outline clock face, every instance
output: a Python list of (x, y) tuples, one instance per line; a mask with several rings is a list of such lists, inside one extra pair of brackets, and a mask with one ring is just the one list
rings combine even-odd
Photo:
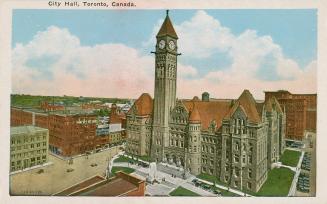
[(174, 41), (170, 41), (169, 43), (169, 47), (172, 51), (173, 50), (175, 49), (175, 45)]
[(159, 42), (159, 48), (162, 49), (165, 47), (165, 42), (166, 41), (162, 40)]

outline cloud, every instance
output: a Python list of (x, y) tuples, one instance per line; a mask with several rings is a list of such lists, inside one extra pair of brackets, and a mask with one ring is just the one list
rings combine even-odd
[(211, 56), (217, 50), (221, 51), (225, 51), (229, 49), (233, 36), (228, 28), (221, 26), (220, 22), (207, 14), (205, 11), (198, 11), (189, 21), (185, 21), (179, 25), (175, 26), (177, 33), (179, 37), (179, 46), (185, 56), (191, 56), (197, 58), (207, 58)]
[[(50, 95), (72, 95), (95, 96), (120, 97), (135, 97), (141, 94), (141, 92), (153, 92), (153, 82), (154, 64), (152, 56), (143, 56), (135, 49), (126, 46), (122, 44), (107, 44), (97, 45), (90, 47), (81, 45), (77, 37), (73, 35), (66, 29), (51, 26), (46, 31), (38, 32), (32, 41), (25, 45), (18, 44), (13, 50), (13, 72), (12, 76), (14, 93), (24, 93)], [(35, 64), (27, 63), (32, 60), (39, 61), (54, 56), (56, 60), (49, 64), (48, 67), (38, 67), (41, 63)], [(44, 73), (52, 75), (51, 79), (44, 77)]]
[[(179, 61), (178, 66), (177, 97), (182, 98), (190, 98), (207, 90), (212, 97), (223, 98), (237, 98), (244, 89), (249, 89), (256, 98), (264, 98), (264, 90), (274, 91), (272, 90), (285, 89), (297, 93), (316, 93), (316, 75), (317, 65), (315, 59), (305, 67), (300, 67), (296, 61), (284, 55), (282, 47), (274, 42), (271, 36), (259, 36), (255, 30), (247, 30), (237, 35), (232, 33), (230, 29), (224, 26), (216, 19), (209, 15), (204, 11), (198, 11), (192, 18), (175, 26), (179, 39), (179, 51), (183, 52), (183, 64)], [(154, 57), (123, 44), (102, 44), (91, 46), (83, 46), (77, 37), (70, 33), (68, 29), (51, 26), (47, 30), (37, 33), (33, 39), (25, 45), (17, 44), (13, 50), (13, 73), (12, 77), (14, 93), (22, 93), (52, 95), (73, 95), (115, 97), (137, 97), (144, 92), (149, 92), (153, 97), (154, 81)], [(216, 58), (222, 54), (229, 58), (230, 63), (222, 67), (218, 65), (209, 65), (210, 69), (192, 63), (193, 59), (204, 61)], [(164, 19), (160, 19), (154, 27), (151, 37), (142, 46), (155, 46), (155, 37)]]
[[(192, 58), (197, 58), (204, 61), (213, 58), (217, 58), (217, 55), (226, 55), (231, 59), (231, 63), (223, 68), (218, 65), (210, 70), (218, 70), (216, 71), (209, 71), (204, 76), (187, 80), (183, 79), (179, 81), (179, 90), (178, 94), (184, 97), (189, 97), (200, 94), (204, 91), (209, 91), (216, 97), (221, 97), (234, 98), (239, 96), (243, 89), (250, 89), (257, 98), (264, 98), (263, 90), (271, 90), (286, 89), (298, 93), (316, 92), (316, 64), (314, 59), (307, 67), (300, 67), (296, 61), (285, 56), (283, 52), (282, 47), (274, 42), (271, 36), (267, 35), (263, 36), (259, 36), (255, 30), (246, 30), (238, 35), (233, 34), (229, 28), (225, 27), (216, 19), (209, 15), (204, 11), (198, 11), (191, 19), (176, 26), (177, 32), (180, 38), (179, 43), (180, 52), (183, 52), (184, 62)], [(195, 67), (198, 69), (206, 69), (206, 67)], [(304, 85), (303, 81), (309, 82)]]

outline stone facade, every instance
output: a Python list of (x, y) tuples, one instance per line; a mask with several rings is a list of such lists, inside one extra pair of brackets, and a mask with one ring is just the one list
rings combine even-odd
[(49, 135), (49, 131), (46, 129), (34, 126), (20, 126), (16, 127), (11, 127), (10, 134), (11, 134), (10, 143), (10, 172), (21, 170), (46, 163), (48, 160), (48, 151)]
[(273, 97), (263, 102), (257, 102), (249, 91), (245, 90), (237, 100), (228, 100), (210, 99), (209, 93), (203, 92), (201, 101), (197, 96), (190, 100), (176, 100), (176, 68), (177, 48), (173, 52), (164, 46), (171, 40), (177, 44), (177, 36), (167, 15), (165, 20), (157, 36), (156, 54), (155, 89), (154, 100), (147, 94), (142, 94), (127, 114), (127, 142), (126, 151), (133, 154), (150, 156), (152, 161), (168, 163), (184, 168), (188, 172), (195, 175), (203, 173), (215, 176), (223, 183), (235, 188), (257, 192), (267, 179), (267, 173), (273, 162), (277, 162), (284, 148), (285, 116), (277, 100)]

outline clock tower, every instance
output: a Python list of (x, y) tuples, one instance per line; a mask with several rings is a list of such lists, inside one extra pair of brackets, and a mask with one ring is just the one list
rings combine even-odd
[(165, 161), (164, 147), (167, 147), (169, 144), (169, 128), (168, 124), (171, 110), (175, 105), (176, 99), (176, 88), (177, 66), (177, 56), (179, 55), (177, 52), (177, 41), (178, 37), (174, 29), (167, 10), (167, 14), (165, 19), (156, 37), (157, 41), (156, 43), (155, 60), (155, 81), (154, 100), (153, 123), (152, 133), (151, 150), (151, 160), (158, 162)]

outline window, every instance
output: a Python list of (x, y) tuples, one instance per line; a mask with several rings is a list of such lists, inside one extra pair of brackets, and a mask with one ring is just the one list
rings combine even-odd
[(241, 162), (246, 163), (246, 155), (243, 155), (242, 159), (243, 161)]
[(248, 155), (248, 160), (249, 164), (252, 164), (252, 155)]
[(210, 168), (209, 170), (209, 174), (211, 174), (212, 176), (213, 172), (213, 169)]
[(235, 150), (238, 151), (239, 149), (239, 143), (237, 141), (235, 144)]
[(212, 160), (210, 160), (210, 165), (214, 166), (212, 165), (214, 165), (214, 161)]
[(234, 162), (238, 163), (239, 161), (239, 155), (235, 154), (234, 157)]
[(238, 178), (240, 175), (240, 169), (239, 168), (235, 168), (235, 174)]
[(252, 186), (250, 182), (247, 183), (247, 188), (250, 189), (251, 189)]
[(226, 172), (229, 171), (229, 167), (227, 163), (225, 166), (225, 170)]
[(252, 169), (248, 169), (248, 177), (251, 178), (252, 178)]
[(225, 176), (225, 182), (227, 182), (229, 178), (228, 176)]
[(211, 149), (211, 153), (214, 153), (215, 151), (214, 147), (211, 147), (210, 151)]

